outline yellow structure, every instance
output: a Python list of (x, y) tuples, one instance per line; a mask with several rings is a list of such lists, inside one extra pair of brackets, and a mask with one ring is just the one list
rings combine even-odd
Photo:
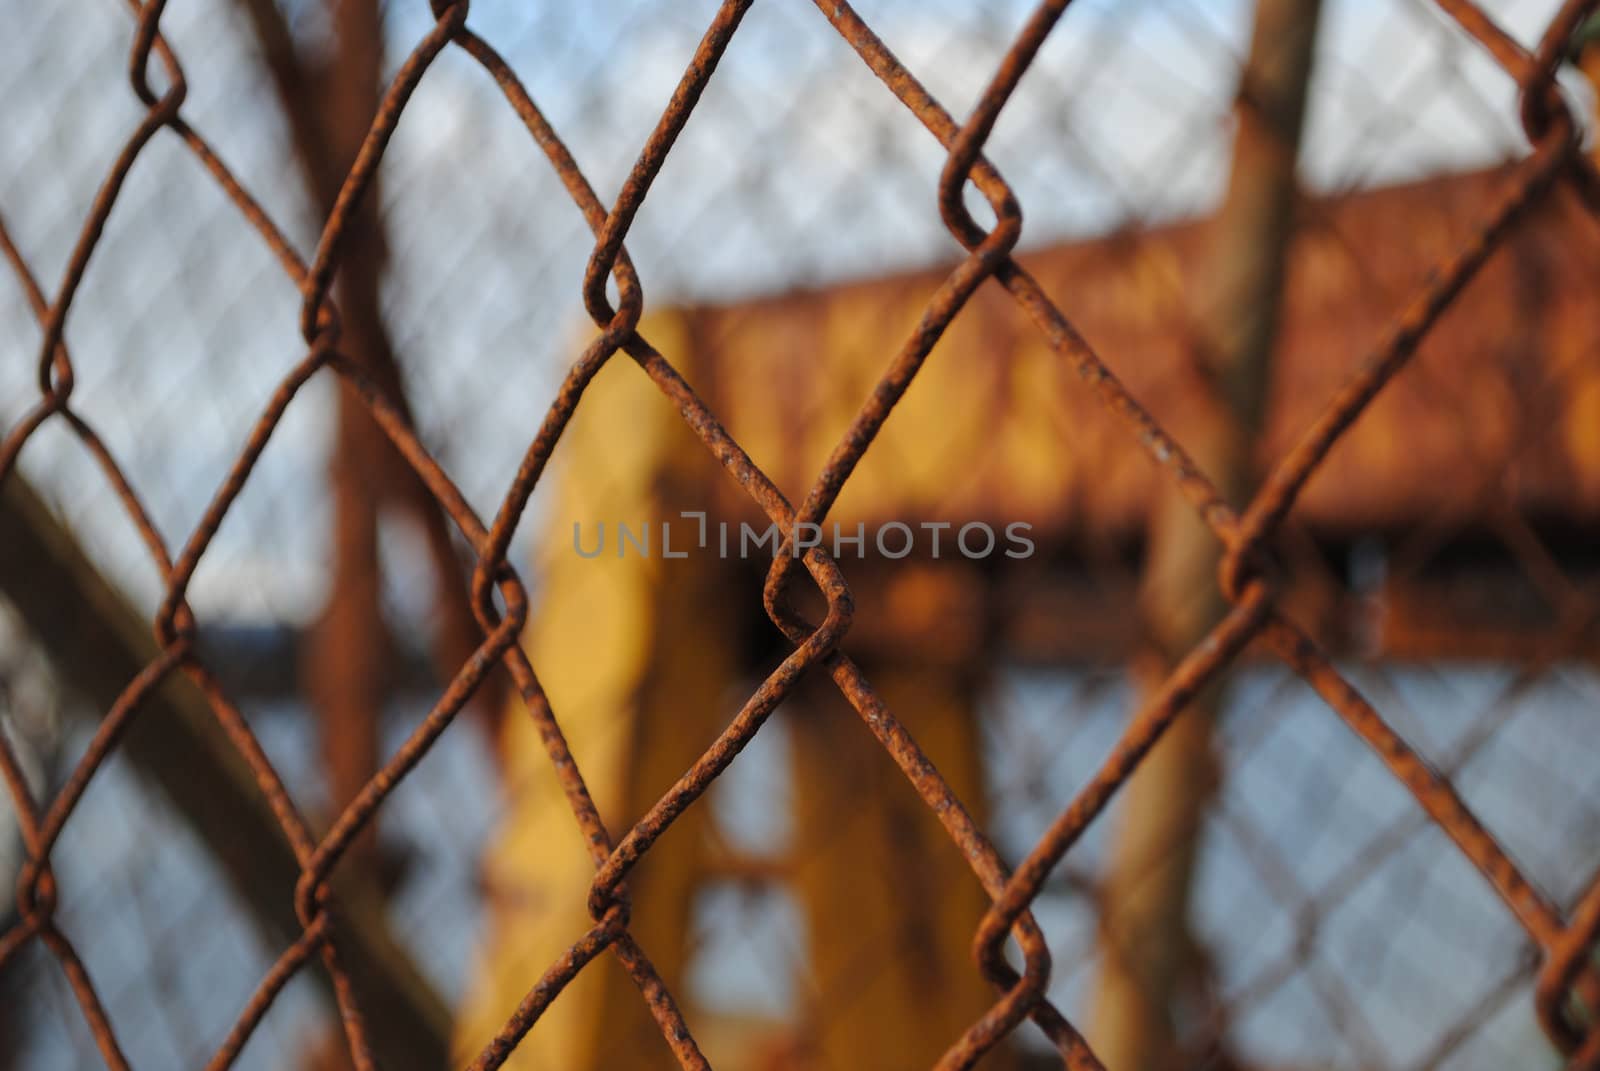
[[(1000, 651), (1036, 658), (1125, 658), (1136, 632), (1132, 579), (1096, 571), (1094, 584), (1060, 583), (1063, 560), (1105, 562), (1139, 547), (1158, 474), (1003, 295), (988, 286), (954, 322), (830, 515), (851, 535), (857, 523), (1027, 523), (1038, 552), (998, 588), (989, 563), (925, 551), (901, 561), (846, 545), (840, 564), (858, 594), (856, 622), (845, 644), (962, 797), (981, 815), (984, 797), (977, 716), (984, 669)], [(871, 737), (824, 682), (812, 682), (788, 707), (797, 826), (777, 853), (755, 861), (728, 858), (700, 801), (674, 824), (631, 876), (635, 934), (679, 999), (712, 1063), (725, 1071), (839, 1067), (893, 1070), (926, 1067), (992, 999), (969, 960), (969, 943), (985, 901), (962, 859)], [(646, 377), (620, 354), (596, 378), (553, 459), (526, 646), (610, 830), (619, 837), (711, 742), (782, 647), (759, 607), (766, 551), (745, 562), (716, 553), (716, 525), (757, 521), (744, 498)], [(1562, 198), (1541, 205), (1424, 343), (1413, 367), (1382, 394), (1309, 486), (1296, 516), (1309, 532), (1333, 540), (1462, 510), (1460, 488), (1508, 478), (1510, 505), (1533, 514), (1553, 508), (1577, 524), (1600, 522), (1599, 327), (1582, 280), (1596, 278), (1599, 242), (1567, 240), (1596, 223)], [(941, 278), (928, 271), (730, 306), (658, 312), (641, 327), (790, 499), (799, 500)], [(1311, 205), (1291, 252), (1284, 330), (1261, 448), (1268, 457), (1309, 420), (1428, 269), (1467, 234), (1499, 179), (1485, 171)], [(458, 1032), (463, 1055), (494, 1034), (540, 974), (591, 925), (584, 905), (593, 870), (533, 727), (515, 710), (501, 728), (507, 813), (487, 863), (489, 934)], [(1206, 391), (1183, 347), (1207, 224), (1195, 223), (1041, 250), (1021, 258), (1155, 417), (1182, 442), (1204, 425)], [(796, 1007), (780, 1022), (718, 1020), (696, 1008), (686, 979), (695, 895), (711, 881), (759, 870), (800, 903), (807, 933)], [(589, 1071), (675, 1066), (643, 1002), (617, 964), (605, 956), (573, 981), (514, 1054), (508, 1067)], [(1539, 410), (1543, 435), (1528, 436), (1529, 407), (1554, 393), (1567, 404)], [(711, 546), (696, 548), (685, 512), (705, 512)], [(1428, 640), (1425, 630), (1380, 637), (1387, 649)], [(659, 544), (661, 522), (672, 524), (674, 558)], [(636, 539), (617, 556), (618, 522)], [(639, 553), (639, 530), (649, 525), (652, 554)]]

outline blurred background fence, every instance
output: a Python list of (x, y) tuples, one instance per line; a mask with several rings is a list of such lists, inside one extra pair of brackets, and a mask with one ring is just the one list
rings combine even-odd
[[(1218, 473), (1203, 402), (1211, 276), (1224, 273), (1250, 118), (1250, 69), (1257, 7), (1242, 0), (1078, 0), (1041, 44), (981, 145), (1026, 213), (1016, 260), (1234, 505), (1242, 507), (1417, 294), (1449, 282), (1510, 189), (1533, 207), (1487, 237), (1497, 252), (1433, 331), (1289, 512), (1239, 544), (1230, 510), (1206, 515), (1231, 553), (1233, 641), (1207, 638), (1225, 603), (1163, 634), (1159, 519), (1176, 464), (1166, 438), (1127, 430), (991, 280), (953, 326), (829, 519), (1027, 522), (1040, 550), (1030, 561), (930, 564), (838, 555), (860, 622), (843, 643), (885, 695), (1011, 867), (1116, 763), (1132, 711), (1173, 705), (1162, 681), (1230, 678), (1192, 746), (1207, 758), (1126, 809), (1187, 814), (1135, 862), (1141, 819), (1112, 806), (1026, 896), (1054, 966), (1015, 1015), (972, 959), (986, 899), (923, 805), (817, 667), (687, 814), (693, 870), (679, 890), (639, 873), (634, 933), (676, 1000), (631, 995), (628, 1017), (577, 985), (559, 997), (507, 1066), (753, 1068), (981, 1066), (1096, 1066), (1075, 1027), (1113, 1070), (1599, 1067), (1587, 954), (1600, 842), (1593, 581), (1600, 500), (1600, 234), (1586, 157), (1595, 91), (1575, 65), (1555, 74), (1568, 121), (1535, 104), (1556, 59), (1582, 56), (1582, 4), (1340, 0), (1278, 7), (1317, 31), (1288, 160), (1292, 225), (1260, 232), (1289, 249), (1259, 301), (1283, 307), (1260, 425), (1238, 474)], [(515, 1008), (557, 958), (518, 927), (585, 938), (587, 873), (568, 904), (541, 903), (545, 821), (576, 830), (558, 793), (527, 795), (516, 780), (550, 764), (509, 675), (496, 670), (358, 831), (313, 867), (257, 783), (267, 767), (321, 836), (472, 667), (471, 566), (481, 552), (364, 421), (370, 403), (318, 373), (292, 401), (193, 572), (182, 607), (80, 428), (93, 429), (177, 557), (306, 345), (298, 325), (337, 302), (344, 350), (414, 420), (418, 439), (488, 525), (590, 332), (582, 284), (596, 237), (535, 140), (467, 49), (444, 48), (404, 106), (366, 204), (330, 211), (375, 107), (420, 40), (457, 26), (466, 5), (317, 0), (61, 0), (10, 12), (0, 43), (0, 215), (18, 268), (0, 287), (0, 475), (0, 721), (13, 769), (0, 829), (0, 878), (22, 882), (0, 946), (0, 1068), (367, 1066), (497, 1063), (530, 1024)], [(798, 504), (959, 255), (937, 199), (948, 151), (867, 67), (841, 4), (750, 4), (682, 131), (643, 195), (624, 184), (681, 80), (703, 74), (715, 2), (479, 3), (464, 23), (514, 70), (606, 205), (618, 195), (652, 340), (777, 489)], [(629, 789), (592, 785), (613, 844), (636, 823), (795, 646), (761, 614), (762, 562), (713, 561), (686, 629), (593, 616), (580, 644), (551, 640), (611, 597), (562, 584), (631, 585), (626, 563), (571, 554), (572, 523), (644, 521), (667, 502), (753, 523), (757, 512), (654, 392), (629, 396), (608, 367), (503, 555), (527, 581), (534, 658), (559, 723), (631, 643), (669, 652), (638, 663), (646, 692), (679, 660), (704, 666), (707, 708), (639, 700), (627, 729), (569, 730), (578, 771), (606, 767), (608, 730), (688, 752)], [(972, 112), (1033, 18), (1033, 3), (862, 2), (858, 15), (958, 121)], [(308, 263), (321, 248), (339, 278), (292, 279), (247, 213), (174, 128), (140, 146), (65, 317), (71, 410), (24, 271), (54, 303), (109, 169), (172, 84), (167, 46), (183, 65), (182, 114)], [(140, 701), (137, 723), (76, 786), (73, 773), (153, 646), (149, 623), (216, 687)], [(1407, 775), (1328, 709), (1330, 681), (1352, 684), (1423, 761)], [(1176, 908), (1131, 907), (1148, 944), (1118, 967), (1119, 908), (1182, 855)], [(328, 917), (274, 881), (336, 863), (347, 878)], [(61, 792), (78, 793), (41, 874), (20, 797), (44, 814)], [(210, 731), (235, 703), (267, 762), (241, 765)], [(1289, 616), (1337, 660), (1288, 656), (1271, 640)], [(341, 1015), (320, 957), (329, 931), (352, 978)], [(287, 947), (312, 962), (256, 997)], [(645, 916), (652, 888), (681, 907), (676, 923)], [(593, 934), (635, 956), (606, 910)], [(1108, 1012), (1118, 981), (1145, 988), (1159, 988)], [(955, 690), (958, 732), (928, 714)], [(1480, 849), (1462, 801), (1506, 854)]]

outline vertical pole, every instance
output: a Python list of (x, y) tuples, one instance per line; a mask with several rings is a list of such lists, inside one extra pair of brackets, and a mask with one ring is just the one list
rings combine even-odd
[[(334, 517), (332, 597), (314, 635), (307, 682), (325, 726), (344, 726), (337, 739), (325, 728), (324, 754), (335, 802), (349, 797), (365, 779), (378, 749), (376, 718), (362, 721), (359, 711), (376, 711), (382, 700), (382, 661), (387, 652), (378, 617), (377, 533), (382, 510), (397, 509), (421, 527), (435, 583), (433, 654), (440, 679), (448, 679), (482, 639), (467, 602), (465, 575), (442, 510), (348, 391), (341, 389), (336, 438), (329, 474)], [(308, 190), (320, 212), (329, 212), (373, 116), (381, 86), (382, 28), (378, 5), (370, 0), (339, 0), (334, 19), (338, 45), (333, 62), (319, 62), (299, 49), (276, 0), (235, 0), (248, 19), (286, 119)], [(372, 193), (368, 193), (348, 240), (337, 293), (344, 330), (341, 347), (359, 362), (402, 412), (408, 411), (401, 375), (382, 315), (379, 290), (385, 247)], [(473, 706), (497, 713), (505, 681), (499, 672), (486, 681)]]
[[(1250, 50), (1241, 74), (1235, 108), (1237, 131), (1229, 186), (1213, 228), (1206, 275), (1211, 287), (1197, 317), (1196, 355), (1218, 388), (1208, 407), (1208, 425), (1188, 447), (1230, 501), (1241, 502), (1253, 482), (1253, 451), (1262, 418), (1279, 318), (1295, 191), (1295, 174), (1319, 5), (1318, 0), (1259, 0)], [(1190, 943), (1186, 922), (1198, 827), (1217, 775), (1211, 739), (1221, 688), (1216, 686), (1195, 700), (1135, 773), (1128, 785), (1106, 877), (1101, 970), (1094, 998), (1090, 1039), (1110, 1071), (1148, 1071), (1175, 1065), (1174, 997)], [(1226, 610), (1216, 579), (1221, 547), (1178, 493), (1167, 490), (1152, 512), (1140, 598), (1148, 644), (1135, 660), (1132, 673), (1141, 696), (1150, 694), (1183, 655), (1197, 645)]]
[[(380, 491), (378, 478), (386, 440), (354, 390), (341, 382), (337, 404), (337, 424), (329, 472), (332, 512), (330, 592), (328, 600), (312, 634), (307, 663), (308, 691), (319, 716), (331, 814), (337, 814), (376, 772), (379, 759), (379, 721), (387, 689), (387, 638), (382, 619), (379, 550)], [(345, 167), (353, 160), (377, 106), (382, 52), (381, 17), (376, 0), (339, 0), (334, 10), (338, 60), (328, 68), (326, 88), (328, 140), (332, 158)], [(372, 365), (373, 340), (381, 328), (365, 313), (376, 308), (375, 298), (385, 256), (377, 219), (377, 191), (372, 189), (359, 207), (339, 276), (340, 306), (346, 312), (342, 346), (357, 360)], [(352, 849), (352, 864), (369, 866), (374, 859), (376, 824), (370, 824)]]

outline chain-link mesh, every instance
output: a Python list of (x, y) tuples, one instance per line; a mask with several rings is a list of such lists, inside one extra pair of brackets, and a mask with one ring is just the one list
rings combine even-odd
[[(1097, 927), (1056, 938), (1064, 902), (1097, 902), (1095, 867), (1067, 859), (1189, 702), (1250, 651), (1271, 661), (1245, 670), (1245, 695), (1224, 727), (1229, 773), (1203, 836), (1230, 844), (1222, 859), (1253, 876), (1207, 901), (1203, 873), (1199, 928), (1213, 956), (1228, 960), (1194, 1044), (1197, 1064), (1249, 1040), (1254, 1019), (1318, 1011), (1355, 1066), (1436, 1066), (1471, 1042), (1476, 1027), (1532, 979), (1540, 1026), (1573, 1068), (1600, 1066), (1591, 950), (1600, 927), (1600, 883), (1589, 880), (1594, 806), (1580, 761), (1570, 790), (1550, 783), (1572, 742), (1592, 733), (1593, 682), (1550, 668), (1584, 653), (1595, 605), (1517, 508), (1504, 477), (1569, 400), (1555, 377), (1518, 397), (1519, 432), (1492, 441), (1464, 420), (1461, 449), (1482, 452), (1483, 487), (1460, 490), (1497, 518), (1497, 551), (1557, 608), (1561, 635), (1511, 659), (1527, 668), (1470, 681), (1377, 665), (1344, 669), (1280, 601), (1284, 575), (1301, 570), (1293, 509), (1359, 417), (1396, 392), (1396, 377), (1489, 260), (1543, 204), (1574, 196), (1593, 209), (1600, 187), (1556, 73), (1591, 4), (1571, 0), (1543, 20), (1534, 45), (1519, 43), (1473, 3), (1443, 0), (1438, 5), (1518, 86), (1519, 123), (1531, 152), (1501, 175), (1466, 236), (1398, 310), (1373, 351), (1313, 410), (1247, 503), (1230, 502), (1097, 351), (1014, 253), (1022, 232), (1019, 198), (984, 150), (1067, 5), (1048, 2), (1024, 17), (966, 121), (957, 121), (894, 52), (848, 4), (818, 1), (817, 11), (898, 103), (897, 129), (921, 125), (944, 150), (938, 198), (927, 206), (969, 253), (943, 280), (797, 507), (728, 430), (717, 412), (642, 332), (644, 285), (623, 245), (646, 225), (645, 195), (682, 152), (680, 137), (738, 36), (750, 0), (721, 4), (609, 206), (493, 42), (469, 26), (468, 2), (440, 2), (388, 88), (308, 259), (297, 252), (298, 206), (270, 211), (190, 120), (190, 83), (162, 32), (165, 2), (138, 3), (128, 77), (142, 110), (102, 183), (52, 293), (4, 228), (0, 241), (41, 330), (34, 363), (37, 397), (0, 444), (0, 477), (13, 473), (25, 446), (53, 434), (96, 466), (159, 578), (150, 614), (160, 651), (102, 718), (61, 787), (42, 803), (37, 768), (10, 733), (0, 737), (0, 762), (24, 839), (15, 920), (0, 942), (0, 962), (41, 946), (60, 967), (106, 1066), (126, 1067), (120, 1024), (56, 915), (62, 879), (52, 853), (94, 784), (112, 775), (120, 740), (170, 675), (189, 678), (262, 793), (301, 873), (294, 909), (299, 928), (215, 1049), (209, 1067), (232, 1067), (266, 1014), (318, 960), (331, 979), (350, 1060), (376, 1067), (374, 1036), (392, 1025), (365, 1016), (334, 891), (334, 870), (498, 666), (505, 668), (543, 743), (592, 856), (591, 927), (558, 961), (530, 966), (526, 995), (470, 1066), (499, 1067), (572, 980), (604, 956), (622, 964), (681, 1067), (709, 1067), (686, 1015), (630, 929), (629, 873), (724, 774), (804, 678), (831, 680), (945, 831), (991, 901), (974, 941), (975, 970), (994, 986), (993, 1006), (972, 1024), (936, 1024), (948, 1045), (939, 1067), (971, 1067), (1031, 1021), (1070, 1068), (1101, 1066), (1070, 1017)], [(1046, 748), (1027, 739), (1060, 726), (996, 713), (990, 733), (1021, 737), (996, 795), (1021, 794), (1040, 821), (1015, 818), (987, 833), (842, 646), (856, 612), (846, 571), (823, 547), (774, 559), (763, 603), (790, 649), (734, 710), (716, 741), (636, 823), (607, 827), (519, 640), (531, 610), (512, 544), (537, 484), (593, 378), (614, 358), (656, 386), (751, 505), (782, 529), (823, 521), (940, 338), (985, 284), (996, 284), (1121, 436), (1117, 453), (1143, 452), (1226, 548), (1219, 582), (1231, 609), (1127, 724), (1099, 718), (1092, 765), (1024, 773)], [(485, 638), (367, 785), (319, 831), (205, 650), (188, 590), (236, 506), (272, 527), (271, 507), (240, 497), (267, 451), (283, 442), (305, 468), (313, 428), (293, 426), (303, 387), (334, 376), (352, 388), (473, 553), (471, 608)], [(465, 495), (390, 391), (343, 351), (332, 286), (368, 189), (406, 116), (429, 107), (417, 86), (449, 49), (485, 70), (594, 236), (580, 291), (598, 334), (566, 372), (510, 483), (484, 514), (469, 503), (495, 484), (492, 473)], [(178, 148), (196, 164), (300, 296), (301, 359), (273, 387), (197, 523), (171, 544), (92, 421), (75, 404), (80, 376), (64, 341), (67, 322), (93, 320), (89, 270), (139, 161)], [(1499, 900), (1490, 904), (1457, 886), (1411, 896), (1417, 922), (1483, 940), (1449, 942), (1460, 972), (1494, 976), (1450, 991), (1437, 942), (1423, 975), (1447, 1024), (1407, 1050), (1369, 994), (1414, 988), (1376, 979), (1373, 955), (1354, 965), (1312, 951), (1376, 945), (1396, 960), (1415, 953), (1392, 906), (1366, 912), (1362, 892), (1383, 881), (1423, 884), (1446, 858), (1470, 862)], [(1332, 768), (1369, 813), (1334, 811), (1280, 824), (1269, 816)], [(1476, 814), (1506, 812), (1495, 791), (1551, 792), (1500, 835), (1540, 832), (1552, 858), (1507, 851)], [(1420, 572), (1447, 539), (1453, 520), (1443, 513), (1388, 549), (1387, 570)], [(1340, 841), (1326, 874), (1285, 861), (1284, 837), (1304, 838), (1309, 820)], [(1158, 220), (1188, 205), (1130, 193), (1117, 170), (1104, 195)], [(437, 342), (446, 312), (420, 312), (402, 282), (391, 300), (418, 335)], [(1252, 952), (1241, 887), (1284, 927)], [(1539, 735), (1518, 739), (1533, 774), (1504, 743), (1518, 709), (1541, 708)], [(793, 94), (776, 68), (763, 107), (810, 107), (821, 87)], [(1377, 760), (1339, 753), (1325, 707), (1342, 719)], [(708, 287), (751, 286), (743, 264), (709, 261)], [(1193, 113), (1174, 126), (1169, 159), (1192, 163)], [(790, 588), (812, 584), (826, 603), (819, 621), (794, 609)], [(461, 364), (445, 361), (418, 393), (449, 394)], [(1407, 874), (1383, 878), (1426, 823), (1442, 836), (1404, 857)], [(664, 231), (729, 225), (715, 206)], [(1462, 91), (1448, 96), (1474, 117), (1493, 109)], [(1515, 1063), (1520, 1057), (1491, 1049), (1468, 1066)], [(815, 209), (819, 229), (856, 196)], [(141, 325), (161, 353), (166, 324)], [(628, 73), (633, 59), (618, 45), (607, 58)], [(1350, 238), (1357, 264), (1382, 257)], [(1326, 184), (1362, 182), (1361, 163)], [(509, 198), (492, 219), (515, 220), (518, 201)], [(995, 222), (977, 222), (976, 190)], [(1024, 686), (1060, 695), (1062, 680)], [(1578, 815), (1547, 816), (1579, 797)], [(426, 196), (464, 197), (464, 183)], [(533, 267), (532, 286), (559, 285)], [(213, 298), (247, 306), (250, 292)], [(465, 183), (472, 159), (455, 149)], [(428, 127), (460, 120), (424, 114)]]

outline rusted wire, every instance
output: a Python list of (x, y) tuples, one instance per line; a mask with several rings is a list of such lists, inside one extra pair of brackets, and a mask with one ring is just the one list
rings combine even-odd
[[(623, 246), (649, 190), (738, 31), (751, 0), (724, 0), (611, 206), (607, 207), (513, 70), (491, 44), (468, 28), (469, 0), (433, 0), (434, 23), (395, 73), (307, 262), (182, 113), (189, 87), (178, 58), (161, 34), (162, 0), (128, 0), (137, 17), (128, 80), (144, 111), (103, 181), (58, 286), (48, 296), (0, 223), (0, 246), (39, 320), (38, 402), (0, 441), (0, 479), (44, 424), (59, 420), (95, 460), (156, 564), (165, 590), (152, 624), (162, 653), (126, 687), (60, 791), (42, 810), (34, 801), (12, 744), (0, 733), (0, 767), (24, 835), (27, 858), (17, 889), (18, 920), (0, 939), (0, 964), (37, 938), (62, 966), (107, 1067), (128, 1067), (114, 1029), (75, 948), (53, 923), (58, 894), (49, 856), (74, 808), (154, 689), (175, 672), (192, 679), (264, 793), (302, 869), (295, 905), (303, 930), (262, 979), (208, 1066), (229, 1068), (280, 992), (316, 956), (332, 977), (350, 1056), (358, 1069), (376, 1068), (370, 1031), (339, 953), (339, 927), (328, 905), (331, 876), (354, 841), (498, 665), (505, 665), (538, 730), (596, 870), (587, 901), (594, 925), (540, 976), (470, 1067), (498, 1068), (564, 987), (609, 949), (630, 975), (681, 1067), (709, 1067), (676, 1000), (629, 929), (628, 875), (676, 819), (699, 800), (805, 675), (826, 673), (940, 822), (992, 901), (974, 939), (975, 966), (996, 988), (993, 1006), (950, 1040), (939, 1069), (969, 1069), (1028, 1018), (1035, 1020), (1071, 1069), (1102, 1066), (1075, 1026), (1045, 997), (1053, 960), (1030, 908), (1070, 851), (1192, 699), (1254, 643), (1302, 677), (1372, 750), (1493, 888), (1541, 954), (1536, 1001), (1544, 1028), (1576, 1068), (1600, 1068), (1600, 1030), (1575, 1007), (1600, 927), (1600, 881), (1565, 914), (1531, 882), (1442, 774), (1415, 752), (1281, 606), (1267, 561), (1302, 491), (1353, 424), (1403, 369), (1436, 322), (1533, 207), (1565, 187), (1591, 199), (1595, 181), (1554, 76), (1569, 39), (1596, 0), (1567, 0), (1530, 52), (1470, 0), (1437, 1), (1521, 87), (1522, 121), (1531, 149), (1469, 240), (1436, 271), (1248, 502), (1231, 503), (1106, 364), (1012, 253), (1022, 233), (1022, 205), (982, 149), (1008, 101), (1069, 4), (1042, 2), (1020, 31), (967, 120), (959, 123), (843, 0), (816, 0), (819, 13), (947, 152), (934, 206), (966, 254), (931, 298), (796, 509), (677, 370), (640, 332), (645, 290)], [(776, 556), (764, 590), (765, 610), (793, 649), (746, 699), (713, 743), (633, 826), (613, 831), (602, 820), (535, 671), (517, 640), (529, 612), (525, 586), (507, 556), (513, 534), (557, 444), (597, 372), (621, 351), (653, 382), (754, 506), (786, 531), (823, 521), (940, 338), (985, 281), (999, 284), (1060, 358), (1190, 502), (1227, 551), (1217, 582), (1234, 607), (1130, 722), (1111, 754), (1012, 871), (972, 814), (842, 646), (855, 608), (843, 571), (823, 547)], [(187, 589), (213, 538), (302, 387), (319, 375), (348, 382), (475, 554), (472, 603), (485, 637), (404, 743), (320, 836), (312, 831), (243, 716), (197, 653)], [(580, 290), (598, 334), (569, 371), (492, 519), (485, 523), (419, 438), (405, 413), (340, 350), (340, 322), (331, 292), (347, 234), (411, 96), (439, 55), (453, 44), (485, 70), (546, 157), (595, 238)], [(130, 170), (162, 130), (172, 133), (223, 191), (302, 294), (299, 328), (307, 353), (280, 382), (194, 530), (173, 557), (117, 459), (71, 403), (76, 379), (63, 331)], [(806, 620), (790, 596), (802, 570), (827, 604), (822, 621)], [(981, 227), (961, 199), (969, 183), (989, 202), (997, 224)], [(1022, 953), (1020, 973), (1002, 955), (1008, 936)], [(162, 65), (164, 89), (152, 86), (152, 57)]]

